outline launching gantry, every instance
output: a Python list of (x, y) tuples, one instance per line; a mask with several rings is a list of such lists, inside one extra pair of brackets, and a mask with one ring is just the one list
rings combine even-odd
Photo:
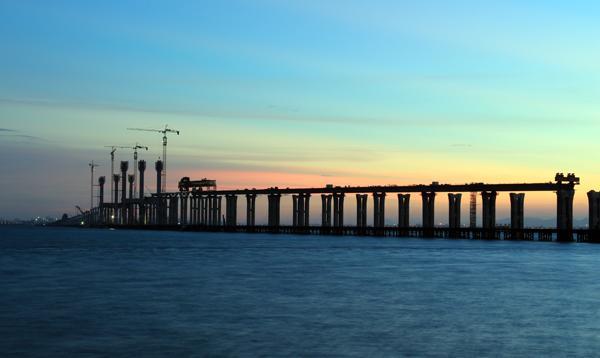
[(198, 180), (192, 180), (188, 177), (183, 177), (179, 182), (178, 187), (180, 192), (199, 191), (213, 191), (217, 190), (217, 185), (216, 180), (212, 180), (205, 178)]

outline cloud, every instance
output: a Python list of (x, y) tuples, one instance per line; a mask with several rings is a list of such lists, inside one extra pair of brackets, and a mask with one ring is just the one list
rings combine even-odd
[(0, 132), (16, 132), (16, 130), (9, 129), (5, 128), (0, 128)]

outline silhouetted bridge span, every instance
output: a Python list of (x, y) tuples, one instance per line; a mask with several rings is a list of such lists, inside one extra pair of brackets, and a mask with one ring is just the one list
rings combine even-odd
[[(128, 162), (121, 162), (121, 175), (112, 176), (116, 188), (121, 184), (121, 190), (114, 191), (112, 203), (104, 202), (104, 176), (99, 179), (100, 198), (99, 205), (80, 218), (84, 226), (101, 226), (171, 230), (241, 232), (315, 234), (328, 235), (360, 235), (520, 240), (559, 241), (598, 241), (600, 229), (600, 193), (593, 191), (588, 193), (590, 214), (589, 219), (589, 229), (573, 229), (573, 200), (576, 186), (581, 181), (573, 174), (556, 174), (553, 182), (539, 183), (488, 184), (484, 183), (454, 184), (400, 185), (374, 186), (331, 186), (312, 188), (279, 188), (223, 190), (216, 190), (216, 182), (208, 180), (192, 181), (186, 177), (180, 183), (178, 192), (161, 193), (161, 173), (163, 166), (159, 160), (156, 164), (156, 192), (148, 196), (143, 195), (145, 162), (141, 160), (138, 164), (139, 174), (139, 198), (134, 198), (133, 182), (127, 174)], [(526, 192), (554, 192), (556, 196), (556, 227), (550, 229), (524, 228), (524, 201)], [(462, 193), (480, 193), (482, 201), (481, 208), (482, 227), (465, 227), (461, 225), (461, 207)], [(510, 193), (510, 226), (497, 226), (496, 221), (496, 198), (499, 192)], [(439, 193), (448, 193), (448, 223), (442, 227), (435, 222), (435, 198)], [(419, 193), (421, 200), (422, 227), (409, 226), (411, 197), (412, 193)], [(395, 194), (398, 205), (396, 222), (393, 226), (385, 225), (385, 203), (390, 194)], [(319, 195), (321, 200), (321, 226), (310, 225), (310, 200), (312, 195)], [(281, 225), (281, 196), (292, 196), (292, 225)], [(356, 220), (351, 223), (344, 223), (344, 201), (349, 194), (356, 197)], [(267, 225), (257, 225), (255, 220), (257, 211), (256, 198), (264, 195), (267, 199)], [(246, 202), (245, 223), (238, 222), (238, 197), (244, 197)], [(367, 210), (369, 200), (372, 204), (373, 226), (367, 225)], [(129, 178), (129, 196), (127, 190), (126, 178)]]

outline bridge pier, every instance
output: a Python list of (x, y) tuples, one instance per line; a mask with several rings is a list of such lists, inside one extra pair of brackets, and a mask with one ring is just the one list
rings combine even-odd
[(146, 167), (146, 163), (143, 159), (138, 162), (138, 168), (139, 176), (138, 180), (139, 192), (139, 197), (140, 201), (138, 217), (139, 223), (143, 225), (147, 224), (146, 215), (145, 198), (144, 194), (145, 186), (144, 179)]
[(280, 202), (281, 194), (277, 193), (272, 193), (268, 195), (268, 227), (280, 227)]
[(186, 225), (189, 223), (188, 214), (188, 203), (190, 195), (190, 193), (188, 192), (180, 192), (180, 224), (182, 225)]
[(410, 194), (398, 194), (398, 226), (401, 228), (409, 228), (409, 212), (410, 198)]
[(525, 193), (510, 193), (511, 213), (511, 229), (512, 233), (511, 235), (511, 239), (516, 240), (523, 240), (524, 219), (524, 203)]
[(433, 229), (435, 225), (435, 200), (436, 192), (422, 192), (422, 204), (423, 228), (424, 228), (423, 232), (425, 236), (432, 237), (433, 235)]
[(334, 227), (339, 228), (343, 227), (344, 223), (344, 200), (345, 194), (343, 193), (334, 193), (333, 196), (333, 203)]
[(494, 229), (496, 226), (496, 202), (497, 192), (493, 191), (489, 192), (485, 191), (481, 193), (482, 197), (482, 225), (484, 229)]
[(192, 192), (191, 194), (190, 205), (190, 210), (191, 214), (190, 221), (192, 225), (198, 225), (199, 223), (199, 201), (200, 197), (199, 196), (196, 192)]
[(128, 161), (121, 161), (120, 167), (121, 171), (121, 217), (121, 224), (124, 225), (127, 223), (127, 211), (126, 207), (127, 181)]
[(206, 195), (200, 195), (199, 198), (199, 224), (204, 225), (208, 225), (208, 211), (209, 197)]
[(226, 220), (225, 225), (228, 226), (232, 227), (237, 225), (237, 195), (233, 194), (229, 194), (231, 195), (226, 195)]
[(255, 216), (256, 198), (256, 194), (246, 194), (247, 207), (246, 210), (246, 222), (247, 226), (255, 226)]
[[(456, 194), (448, 193), (449, 207), (449, 229), (459, 229), (461, 226), (461, 204), (462, 194)], [(450, 237), (456, 237), (457, 233), (451, 230)]]
[(380, 193), (373, 193), (374, 209), (374, 227), (379, 228), (383, 228), (385, 225), (385, 200), (386, 192)]
[(557, 240), (563, 242), (569, 242), (573, 240), (572, 234), (573, 228), (573, 206), (574, 190), (570, 187), (561, 187), (557, 192), (557, 233), (558, 235)]
[(323, 194), (321, 195), (322, 203), (322, 227), (331, 227), (332, 222), (331, 221), (332, 199), (332, 195), (330, 194)]
[(587, 192), (589, 207), (589, 226), (588, 224), (590, 230), (596, 230), (600, 229), (600, 192), (592, 191)]
[(357, 210), (357, 227), (364, 228), (367, 226), (367, 205), (368, 195), (366, 194), (356, 194)]
[(168, 221), (170, 225), (178, 225), (179, 220), (178, 215), (178, 210), (179, 198), (178, 194), (170, 194), (168, 195), (169, 205), (168, 203), (169, 209), (169, 221)]
[(310, 193), (302, 193), (298, 195), (293, 195), (293, 227), (302, 227), (309, 226), (309, 213)]

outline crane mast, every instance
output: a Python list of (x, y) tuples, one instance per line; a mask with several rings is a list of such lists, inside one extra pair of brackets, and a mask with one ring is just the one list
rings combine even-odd
[(168, 128), (168, 125), (165, 125), (164, 129), (155, 129), (133, 128), (127, 128), (127, 130), (142, 131), (153, 132), (157, 132), (163, 134), (163, 153), (162, 157), (163, 165), (163, 170), (161, 176), (162, 183), (161, 184), (161, 191), (166, 193), (167, 179), (167, 133), (174, 133), (178, 135), (181, 134), (179, 130)]

